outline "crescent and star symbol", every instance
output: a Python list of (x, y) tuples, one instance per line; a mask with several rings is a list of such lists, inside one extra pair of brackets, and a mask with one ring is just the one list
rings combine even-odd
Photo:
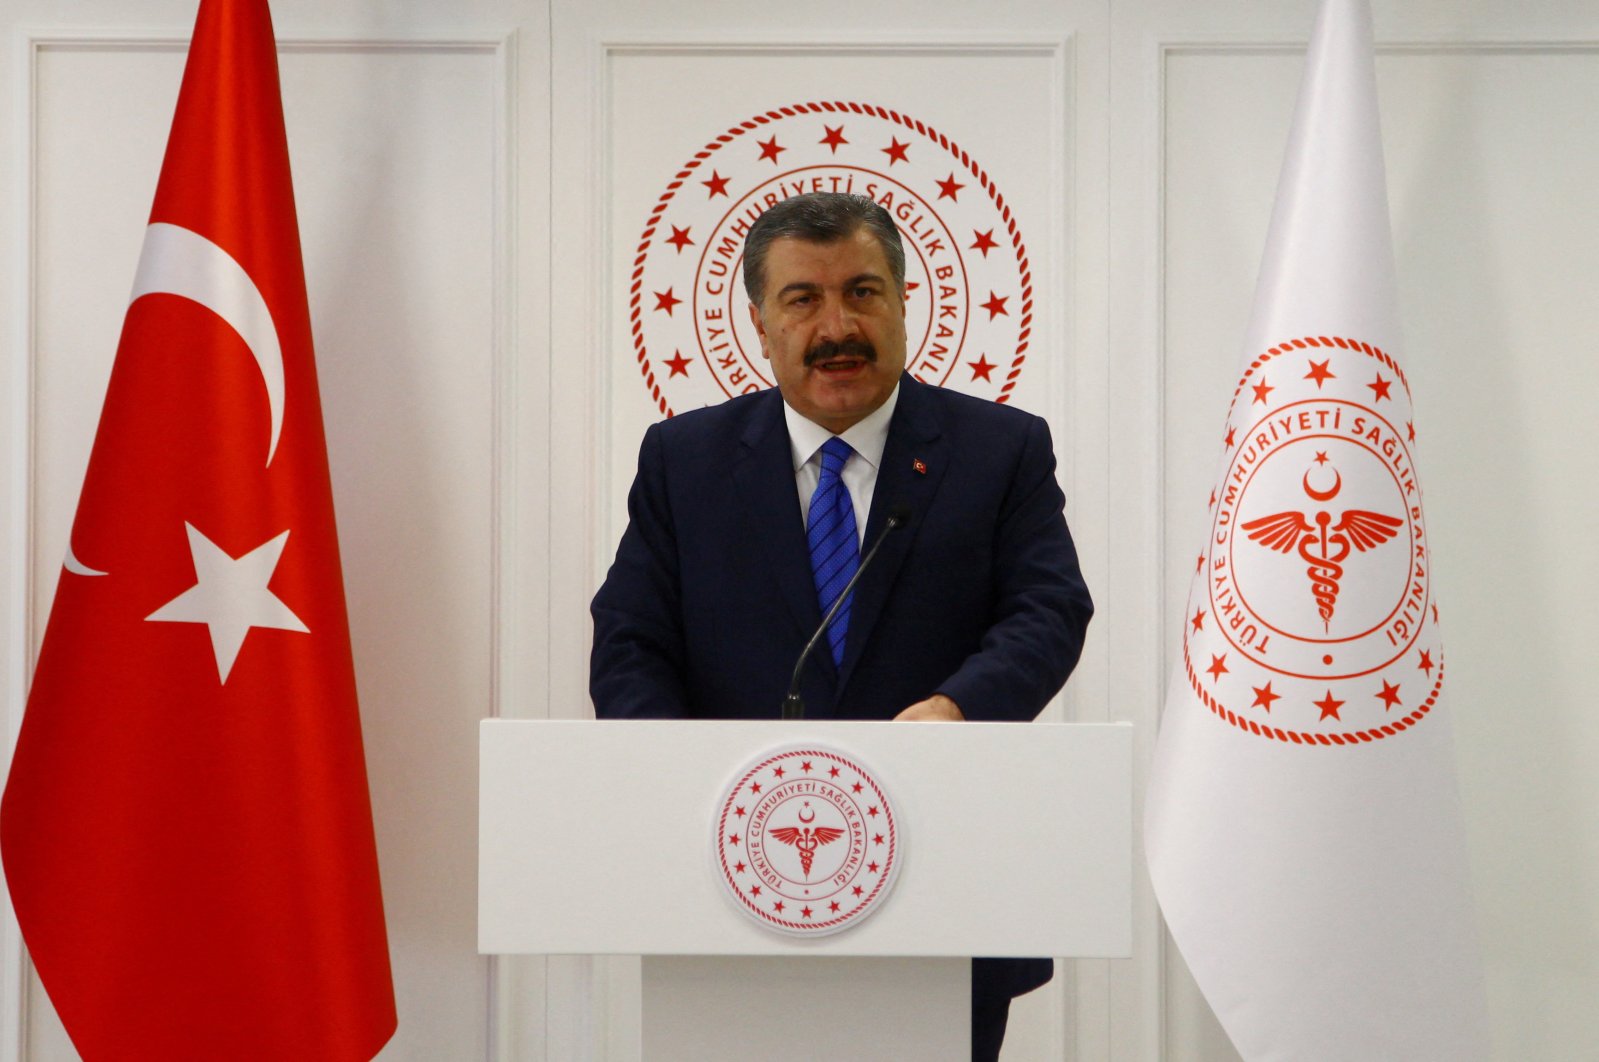
[(194, 526), (185, 524), (197, 579), (196, 584), (145, 618), (149, 621), (202, 623), (208, 627), (220, 681), (225, 684), (246, 636), (251, 627), (309, 633), (309, 629), (268, 587), (290, 533), (286, 531), (237, 558), (231, 557)]
[[(282, 350), (270, 309), (255, 282), (235, 259), (211, 240), (180, 226), (159, 222), (148, 225), (129, 305), (150, 294), (172, 294), (208, 308), (231, 327), (248, 348), (261, 375), (269, 408), (270, 430), (264, 467), (271, 465), (280, 440), (284, 412), (285, 386)], [(235, 559), (194, 526), (184, 522), (197, 582), (146, 617), (146, 621), (201, 623), (208, 627), (220, 682), (225, 684), (248, 632), (254, 628), (310, 633), (303, 621), (267, 588), (291, 533), (287, 529)], [(99, 577), (109, 574), (81, 562), (68, 542), (65, 570), (79, 576)]]

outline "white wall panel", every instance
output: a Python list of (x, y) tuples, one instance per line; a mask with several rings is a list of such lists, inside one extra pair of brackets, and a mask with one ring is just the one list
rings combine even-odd
[[(718, 173), (730, 177), (733, 197), (762, 179), (757, 146), (779, 128), (778, 143), (791, 151), (773, 169), (813, 166), (815, 140), (840, 125), (850, 144), (824, 159), (892, 175), (908, 172), (879, 153), (895, 134), (845, 113), (807, 109), (825, 100), (871, 104), (931, 127), (968, 154), (1002, 193), (1025, 238), (1036, 295), (1030, 349), (1011, 400), (1051, 419), (1073, 526), (1097, 597), (1104, 568), (1102, 347), (1104, 7), (1097, 4), (1015, 4), (989, 10), (896, 3), (869, 9), (832, 4), (806, 9), (803, 31), (787, 19), (715, 2), (677, 8), (615, 2), (557, 6), (553, 33), (555, 193), (563, 205), (553, 233), (561, 263), (554, 282), (555, 350), (588, 354), (556, 361), (554, 389), (582, 400), (553, 412), (558, 434), (590, 440), (582, 527), (594, 529), (590, 540), (555, 552), (575, 558), (586, 550), (586, 566), (556, 574), (551, 596), (558, 612), (584, 607), (607, 566), (625, 520), (623, 504), (644, 426), (663, 414), (637, 364), (627, 301), (642, 233), (663, 193), (696, 154), (706, 167), (683, 177), (686, 193), (711, 196), (699, 183)], [(1109, 1040), (1106, 963), (1087, 965), (1089, 1007), (1069, 1018), (1079, 977), (1069, 963), (1053, 985), (1018, 1008), (1008, 1051), (1013, 1058), (1075, 1057), (1079, 1039), (1095, 1050)], [(610, 1057), (634, 1057), (635, 971), (610, 961), (595, 970), (593, 1013), (609, 1005)], [(1067, 702), (1088, 719), (1123, 717), (1104, 705), (1105, 647), (1096, 628)], [(679, 281), (653, 271), (677, 255), (662, 243), (676, 224), (704, 239), (697, 215), (678, 216), (673, 201), (647, 250), (641, 314), (656, 314), (654, 293)], [(581, 697), (588, 631), (555, 633), (556, 684), (573, 702)], [(981, 183), (957, 162), (921, 174), (928, 202), (939, 202), (935, 181), (954, 175), (975, 195)], [(704, 155), (707, 145), (748, 120), (759, 124)], [(737, 149), (747, 154), (736, 167), (721, 163)], [(575, 252), (586, 246), (602, 249), (598, 259)], [(734, 298), (728, 311), (743, 315), (744, 299)], [(676, 346), (650, 354), (664, 362)]]

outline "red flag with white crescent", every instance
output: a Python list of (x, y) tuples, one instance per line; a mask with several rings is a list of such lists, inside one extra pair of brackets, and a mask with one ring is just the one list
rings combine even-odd
[(396, 1019), (351, 652), (270, 14), (265, 0), (203, 0), (118, 351), (0, 812), (0, 842), (8, 887), (33, 963), (73, 1042), (86, 1059), (370, 1059), (392, 1035)]

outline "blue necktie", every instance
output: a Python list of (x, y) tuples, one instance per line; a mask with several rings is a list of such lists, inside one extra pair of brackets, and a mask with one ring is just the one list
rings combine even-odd
[[(842, 470), (853, 450), (841, 438), (834, 436), (821, 447), (821, 470), (818, 484), (808, 506), (807, 535), (815, 585), (822, 614), (826, 615), (858, 568), (860, 559), (853, 503), (841, 477)], [(841, 666), (852, 601), (847, 600), (826, 632), (835, 666)]]

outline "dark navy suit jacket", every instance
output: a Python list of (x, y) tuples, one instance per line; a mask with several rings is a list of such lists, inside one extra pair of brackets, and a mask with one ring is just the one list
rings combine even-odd
[[(884, 450), (864, 539), (869, 548), (896, 507), (909, 512), (908, 524), (892, 532), (856, 588), (842, 665), (836, 668), (823, 643), (806, 666), (801, 687), (809, 718), (884, 720), (938, 691), (950, 696), (969, 720), (1031, 720), (1063, 684), (1080, 655), (1092, 606), (1065, 521), (1048, 427), (1043, 420), (1008, 407), (918, 383), (905, 375)], [(776, 719), (799, 652), (820, 622), (781, 398), (775, 388), (657, 423), (646, 432), (628, 505), (630, 521), (608, 575), (592, 604), (595, 633), (589, 685), (598, 717)], [(1006, 995), (1047, 980), (1048, 964), (1007, 964)]]

